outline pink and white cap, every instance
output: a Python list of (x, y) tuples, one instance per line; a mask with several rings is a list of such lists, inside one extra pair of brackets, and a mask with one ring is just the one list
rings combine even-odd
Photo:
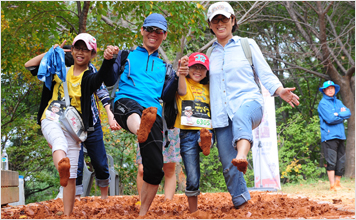
[(72, 45), (76, 45), (74, 44), (79, 40), (80, 40), (84, 41), (86, 45), (89, 50), (94, 50), (96, 53), (97, 49), (97, 46), (96, 39), (91, 35), (87, 33), (81, 33), (77, 35), (74, 39)]

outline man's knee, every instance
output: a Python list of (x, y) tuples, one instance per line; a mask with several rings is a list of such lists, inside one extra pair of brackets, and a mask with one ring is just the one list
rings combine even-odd
[(160, 170), (155, 170), (157, 171), (149, 170), (144, 172), (143, 179), (146, 182), (153, 185), (158, 185), (160, 184), (162, 179), (163, 179), (164, 173), (162, 169)]

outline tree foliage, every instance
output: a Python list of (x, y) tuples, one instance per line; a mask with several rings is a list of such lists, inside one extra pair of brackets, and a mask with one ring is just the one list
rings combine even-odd
[[(49, 199), (55, 196), (59, 186), (58, 175), (53, 165), (50, 150), (36, 122), (36, 118), (43, 84), (33, 76), (24, 67), (24, 63), (31, 58), (46, 51), (53, 45), (67, 40), (68, 45), (78, 33), (87, 32), (96, 37), (98, 45), (98, 56), (92, 61), (96, 67), (100, 68), (103, 52), (107, 45), (118, 45), (122, 50), (142, 44), (140, 29), (146, 16), (152, 13), (162, 13), (168, 21), (168, 36), (159, 49), (161, 58), (177, 67), (178, 58), (196, 51), (204, 51), (211, 45), (214, 38), (207, 25), (206, 10), (214, 2), (174, 1), (159, 2), (153, 1), (86, 1), (82, 2), (64, 1), (41, 1), (37, 2), (15, 1), (3, 1), (1, 5), (1, 122), (2, 136), (1, 148), (7, 147), (10, 160), (10, 169), (17, 170), (25, 177), (26, 202)], [(287, 181), (296, 181), (301, 178), (308, 178), (316, 176), (320, 169), (314, 168), (320, 161), (320, 136), (317, 119), (317, 105), (322, 96), (318, 89), (324, 80), (331, 79), (341, 86), (340, 98), (353, 114), (347, 124), (347, 158), (346, 175), (354, 178), (355, 146), (354, 102), (355, 96), (354, 82), (355, 38), (355, 2), (264, 2), (243, 1), (230, 3), (234, 9), (239, 28), (235, 35), (252, 38), (257, 42), (271, 67), (285, 87), (296, 87), (296, 93), (301, 97), (301, 105), (293, 109), (280, 99), (276, 99), (279, 150), (281, 178)], [(115, 167), (120, 176), (122, 194), (136, 194), (136, 168), (134, 164), (136, 141), (133, 135), (123, 131), (110, 133), (107, 123), (107, 117), (105, 113), (101, 115), (107, 152), (114, 157)], [(202, 190), (226, 190), (216, 149), (212, 149), (211, 156), (202, 158)], [(253, 173), (249, 169), (245, 179), (252, 186)]]

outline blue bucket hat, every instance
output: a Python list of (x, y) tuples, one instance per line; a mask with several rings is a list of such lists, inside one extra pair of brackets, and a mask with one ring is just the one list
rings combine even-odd
[(330, 80), (328, 81), (327, 81), (323, 83), (323, 87), (321, 87), (320, 86), (319, 91), (323, 93), (323, 89), (324, 89), (330, 86), (334, 86), (335, 88), (335, 94), (337, 94), (339, 92), (340, 88), (340, 86), (334, 83), (334, 82)]
[(161, 29), (165, 31), (166, 33), (167, 29), (167, 22), (163, 15), (156, 13), (152, 13), (154, 14), (149, 15), (144, 21), (143, 27), (149, 27), (153, 26)]

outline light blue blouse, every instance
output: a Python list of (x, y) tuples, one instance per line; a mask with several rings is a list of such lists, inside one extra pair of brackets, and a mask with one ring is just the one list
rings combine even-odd
[[(256, 83), (255, 83), (252, 69), (244, 53), (240, 43), (241, 36), (234, 36), (224, 47), (217, 42), (217, 41), (213, 43), (214, 48), (210, 57), (210, 72), (210, 102), (213, 128), (228, 127), (228, 117), (232, 120), (235, 113), (240, 107), (244, 103), (249, 101), (256, 100), (263, 106), (263, 97)], [(260, 81), (267, 90), (273, 95), (278, 87), (282, 86), (281, 82), (273, 72), (265, 60), (259, 47), (253, 39), (249, 39), (249, 42), (252, 54), (252, 59), (255, 69)]]

